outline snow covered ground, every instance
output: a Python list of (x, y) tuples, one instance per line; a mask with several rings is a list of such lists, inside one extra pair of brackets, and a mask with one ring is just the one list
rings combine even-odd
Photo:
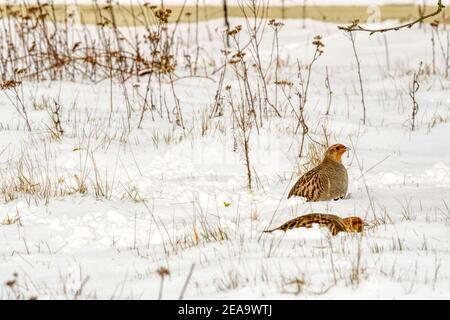
[[(137, 128), (140, 112), (133, 114), (131, 131), (126, 130), (126, 106), (120, 85), (114, 84), (112, 94), (114, 113), (109, 121), (111, 92), (109, 80), (96, 84), (86, 82), (24, 82), (21, 87), (33, 129), (30, 133), (4, 92), (0, 95), (0, 223), (0, 298), (112, 298), (156, 299), (161, 292), (163, 299), (177, 299), (188, 281), (184, 298), (201, 299), (351, 299), (450, 298), (450, 78), (445, 78), (443, 52), (436, 48), (436, 75), (432, 71), (431, 28), (416, 28), (386, 33), (386, 42), (382, 35), (357, 34), (356, 46), (361, 64), (368, 123), (362, 124), (361, 98), (355, 60), (350, 40), (336, 25), (318, 22), (289, 20), (279, 33), (279, 79), (291, 80), (298, 88), (297, 59), (303, 67), (311, 61), (314, 50), (311, 39), (318, 34), (323, 36), (324, 53), (314, 64), (305, 112), (311, 135), (316, 141), (325, 142), (324, 130), (330, 143), (342, 143), (353, 148), (343, 161), (349, 172), (349, 198), (341, 201), (308, 203), (299, 198), (286, 199), (288, 191), (301, 173), (308, 157), (298, 158), (301, 131), (295, 133), (297, 121), (280, 88), (274, 85), (274, 76), (269, 76), (269, 95), (282, 112), (280, 117), (269, 115), (259, 130), (251, 129), (250, 154), (253, 176), (253, 191), (248, 191), (242, 154), (236, 146), (236, 131), (229, 108), (220, 116), (209, 119), (220, 77), (221, 53), (222, 43), (216, 29), (221, 27), (221, 21), (211, 21), (200, 24), (200, 45), (207, 72), (206, 77), (187, 77), (188, 71), (180, 64), (175, 85), (187, 131), (147, 112), (141, 129)], [(325, 230), (317, 228), (262, 234), (263, 230), (309, 212), (328, 212), (344, 216), (360, 216), (373, 225), (361, 235), (341, 234), (331, 238)], [(62, 104), (63, 139), (53, 140), (48, 130), (49, 116), (46, 106), (55, 98)], [(424, 63), (417, 99), (419, 106), (415, 131), (411, 131), (412, 102), (408, 90), (420, 61)], [(262, 63), (270, 75), (275, 73), (272, 29), (266, 29), (261, 44)], [(138, 110), (146, 85), (145, 77), (139, 84), (128, 83), (131, 104)], [(239, 99), (239, 82), (230, 68), (223, 83), (231, 86), (235, 99)], [(326, 69), (333, 94), (329, 115), (325, 115), (327, 107)], [(17, 192), (8, 190), (13, 180), (32, 189)], [(164, 84), (168, 105), (173, 106), (170, 85)], [(81, 193), (76, 183), (86, 177), (86, 191)], [(169, 270), (161, 291), (162, 268)], [(245, 25), (244, 20), (234, 19), (232, 25)], [(186, 35), (187, 25), (180, 25), (180, 34)], [(307, 138), (306, 152), (315, 145)], [(49, 186), (53, 193), (45, 197), (45, 186)], [(240, 38), (246, 44), (245, 26)], [(14, 279), (16, 284), (8, 286), (6, 282)]]

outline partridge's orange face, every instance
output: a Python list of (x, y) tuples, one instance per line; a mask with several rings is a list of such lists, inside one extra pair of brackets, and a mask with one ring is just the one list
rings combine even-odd
[(358, 232), (358, 233), (363, 231), (363, 227), (364, 223), (362, 219), (358, 217), (347, 217), (349, 218), (345, 218), (344, 221), (345, 224), (349, 230), (349, 231)]
[(342, 155), (348, 150), (350, 149), (341, 144), (336, 144), (331, 146), (326, 150), (325, 157), (329, 158), (335, 161), (340, 163)]

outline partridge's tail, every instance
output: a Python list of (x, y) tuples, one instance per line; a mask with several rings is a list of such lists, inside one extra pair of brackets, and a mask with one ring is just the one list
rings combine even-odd
[(276, 228), (262, 231), (265, 233), (270, 233), (277, 230), (280, 230), (280, 227), (278, 227)]
[(269, 233), (270, 233), (277, 230), (281, 230), (286, 232), (289, 229), (293, 229), (297, 223), (297, 220), (299, 220), (299, 218), (296, 218), (289, 221), (278, 227), (273, 229), (265, 230), (262, 232)]

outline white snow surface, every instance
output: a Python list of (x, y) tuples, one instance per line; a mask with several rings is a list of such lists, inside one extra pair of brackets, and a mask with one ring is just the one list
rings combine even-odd
[[(0, 97), (0, 186), (7, 175), (18, 176), (18, 162), (28, 158), (42, 175), (37, 181), (56, 180), (73, 184), (74, 176), (84, 172), (88, 175), (88, 193), (50, 197), (48, 202), (25, 193), (12, 200), (0, 202), (0, 222), (20, 216), (20, 222), (0, 224), (0, 298), (15, 298), (15, 293), (4, 284), (16, 274), (21, 297), (45, 299), (78, 298), (157, 299), (162, 279), (155, 270), (165, 266), (171, 273), (164, 280), (162, 299), (178, 299), (193, 263), (194, 268), (184, 297), (192, 299), (450, 299), (450, 82), (443, 74), (440, 52), (436, 55), (438, 72), (431, 74), (431, 30), (415, 28), (385, 34), (389, 52), (388, 66), (383, 35), (358, 34), (356, 45), (361, 63), (367, 110), (367, 123), (363, 126), (359, 84), (351, 42), (334, 24), (310, 21), (302, 29), (302, 21), (288, 20), (279, 33), (280, 77), (297, 83), (297, 60), (304, 65), (311, 60), (314, 48), (311, 42), (316, 34), (322, 34), (325, 52), (313, 66), (306, 115), (313, 138), (323, 142), (322, 126), (330, 132), (330, 143), (340, 142), (353, 148), (342, 160), (349, 172), (349, 197), (339, 201), (308, 203), (299, 198), (285, 199), (306, 160), (298, 157), (301, 133), (294, 134), (297, 123), (293, 112), (279, 89), (277, 103), (285, 111), (281, 117), (271, 116), (259, 132), (252, 130), (250, 150), (254, 189), (247, 191), (245, 169), (241, 153), (233, 151), (233, 124), (229, 113), (210, 120), (205, 135), (199, 128), (203, 118), (211, 111), (221, 72), (211, 74), (221, 63), (221, 40), (215, 31), (209, 39), (206, 27), (213, 31), (222, 28), (220, 20), (200, 23), (200, 42), (208, 70), (207, 77), (181, 77), (189, 74), (180, 62), (176, 90), (187, 126), (197, 128), (186, 134), (176, 125), (147, 112), (141, 129), (136, 128), (140, 112), (135, 112), (129, 136), (123, 136), (126, 106), (120, 85), (115, 84), (112, 95), (115, 110), (112, 124), (108, 125), (111, 92), (109, 81), (94, 84), (87, 82), (23, 82), (22, 87), (34, 131), (27, 132), (22, 119), (3, 93)], [(369, 222), (377, 219), (383, 223), (358, 235), (341, 233), (331, 239), (325, 229), (313, 228), (261, 234), (266, 228), (277, 226), (292, 218), (311, 212), (326, 212), (345, 216), (358, 216)], [(60, 142), (49, 138), (47, 110), (31, 109), (32, 99), (59, 99), (64, 109), (62, 116), (65, 133)], [(417, 95), (419, 106), (416, 131), (410, 130), (411, 100), (407, 91), (420, 60), (428, 67)], [(273, 33), (267, 29), (260, 46), (263, 63), (274, 74), (272, 49)], [(95, 181), (94, 158), (101, 184), (108, 186), (107, 197), (96, 197), (93, 187)], [(141, 79), (139, 88), (129, 86), (131, 103), (139, 110), (140, 99), (133, 89), (145, 93), (146, 79)], [(330, 114), (326, 116), (327, 92), (324, 84), (327, 66), (333, 93)], [(224, 82), (235, 88), (238, 84), (233, 72), (228, 72)], [(128, 194), (135, 190), (145, 202), (132, 200)], [(204, 234), (220, 229), (225, 233), (224, 237)], [(276, 87), (270, 84), (270, 97), (274, 100)], [(168, 105), (174, 105), (166, 84)], [(231, 23), (245, 25), (243, 20), (233, 18)], [(181, 34), (187, 36), (187, 25), (181, 25)]]

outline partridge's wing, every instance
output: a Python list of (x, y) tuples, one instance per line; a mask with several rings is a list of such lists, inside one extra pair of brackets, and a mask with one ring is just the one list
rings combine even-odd
[(325, 227), (329, 229), (330, 233), (334, 236), (340, 232), (342, 231), (346, 231), (347, 230), (342, 218), (338, 217), (338, 216), (330, 214), (311, 214), (307, 216), (305, 216), (305, 218), (309, 216), (308, 223), (310, 228), (312, 223), (316, 223), (320, 225), (321, 227)]
[(306, 198), (309, 201), (316, 201), (324, 191), (324, 187), (323, 178), (321, 180), (320, 168), (316, 167), (303, 175), (299, 179), (289, 192), (288, 199), (292, 196), (297, 196)]
[(330, 219), (329, 224), (327, 225), (330, 231), (333, 236), (337, 235), (340, 231), (345, 232), (347, 231), (347, 228), (342, 218), (337, 217), (334, 219)]

